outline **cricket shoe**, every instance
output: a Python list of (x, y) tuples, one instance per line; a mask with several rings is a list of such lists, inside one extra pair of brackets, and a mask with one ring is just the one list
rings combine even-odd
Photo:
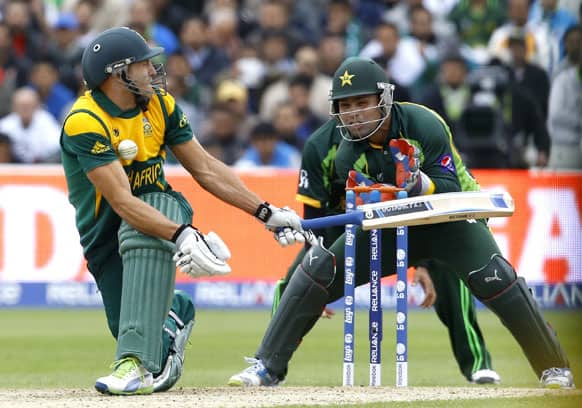
[(180, 378), (183, 370), (185, 350), (194, 324), (194, 320), (192, 320), (184, 326), (182, 323), (182, 329), (178, 329), (173, 342), (170, 348), (170, 352), (166, 361), (164, 368), (161, 373), (153, 379), (154, 392), (161, 392), (166, 391), (175, 385)]
[(96, 390), (103, 394), (122, 395), (136, 395), (151, 394), (154, 390), (152, 374), (143, 366), (137, 358), (133, 357), (125, 357), (112, 364), (113, 373), (108, 376), (97, 379), (95, 386)]
[(540, 380), (540, 384), (542, 387), (554, 389), (570, 389), (575, 388), (572, 372), (569, 368), (551, 368), (543, 371)]
[(480, 384), (500, 384), (500, 376), (494, 371), (490, 369), (482, 369), (473, 373), (471, 377), (471, 383)]
[(227, 385), (234, 386), (248, 387), (267, 386), (276, 386), (282, 383), (277, 377), (271, 374), (260, 359), (245, 357), (246, 362), (252, 365), (241, 372), (230, 377)]

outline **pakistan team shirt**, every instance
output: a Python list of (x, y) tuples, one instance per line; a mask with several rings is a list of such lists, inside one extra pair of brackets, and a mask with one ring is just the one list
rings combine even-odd
[(388, 136), (382, 145), (375, 145), (368, 141), (354, 142), (342, 141), (336, 156), (336, 168), (339, 177), (343, 180), (347, 179), (349, 170), (354, 169), (381, 183), (396, 184), (395, 175), (395, 166), (389, 146), (390, 139), (403, 138), (420, 150), (420, 169), (433, 181), (435, 188), (431, 193), (437, 193), (461, 191), (474, 191), (479, 190), (479, 185), (466, 168), (460, 156), (453, 143), (451, 132), (442, 118), (433, 111), (421, 105), (404, 102), (397, 102), (392, 105), (391, 116), (391, 122)]

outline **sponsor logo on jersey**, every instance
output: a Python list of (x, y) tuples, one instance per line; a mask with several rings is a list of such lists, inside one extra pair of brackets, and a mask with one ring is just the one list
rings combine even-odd
[(153, 131), (152, 127), (147, 118), (144, 117), (143, 120), (143, 127), (144, 137), (150, 137), (153, 135)]
[(307, 170), (301, 169), (300, 172), (299, 179), (299, 183), (298, 187), (300, 188), (307, 189), (309, 188), (309, 183), (308, 174)]
[(444, 155), (439, 158), (439, 163), (443, 170), (449, 172), (456, 173), (456, 170), (454, 162), (452, 156), (447, 154), (448, 155)]
[(183, 128), (189, 124), (189, 122), (187, 116), (183, 113), (181, 118), (179, 122), (179, 128)]
[(96, 155), (99, 154), (106, 152), (110, 150), (110, 146), (105, 145), (102, 143), (98, 141), (94, 144), (94, 145), (91, 150), (91, 153)]
[(119, 137), (120, 133), (119, 129), (118, 128), (114, 128), (113, 131), (113, 133), (115, 137)]

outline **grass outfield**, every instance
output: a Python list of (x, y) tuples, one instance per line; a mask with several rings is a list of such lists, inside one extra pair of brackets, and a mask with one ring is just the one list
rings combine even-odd
[[(0, 310), (0, 389), (86, 389), (91, 387), (97, 377), (108, 374), (114, 351), (114, 341), (108, 334), (103, 312), (99, 310)], [(186, 368), (179, 385), (184, 389), (199, 387), (220, 387), (225, 385), (229, 376), (245, 367), (243, 356), (252, 356), (258, 345), (269, 319), (269, 311), (227, 311), (199, 310), (186, 360)], [(446, 331), (432, 311), (414, 311), (410, 312), (409, 343), (409, 385), (415, 387), (467, 387), (467, 383), (460, 373), (452, 356)], [(342, 353), (342, 319), (335, 316), (332, 320), (320, 320), (292, 359), (286, 387), (321, 386), (327, 387), (341, 385)], [(493, 359), (494, 367), (502, 377), (502, 387), (537, 387), (537, 379), (517, 344), (493, 314), (487, 311), (479, 311), (479, 321)], [(557, 331), (561, 341), (569, 356), (574, 375), (578, 382), (582, 382), (582, 311), (552, 311), (544, 314)], [(356, 385), (366, 385), (368, 380), (368, 364), (367, 313), (362, 311), (356, 316)], [(383, 373), (383, 384), (389, 386), (394, 384), (394, 311), (390, 310), (384, 312)], [(567, 393), (563, 397), (547, 396), (501, 401), (504, 407), (547, 406), (550, 398), (552, 407), (582, 406), (581, 394), (577, 393), (569, 398)], [(413, 403), (419, 407), (467, 406), (461, 401), (428, 401)], [(472, 407), (490, 406), (498, 400), (471, 400)], [(411, 406), (408, 402), (395, 402), (392, 407)]]

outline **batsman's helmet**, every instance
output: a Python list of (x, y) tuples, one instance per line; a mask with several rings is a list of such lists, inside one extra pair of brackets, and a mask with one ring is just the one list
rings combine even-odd
[[(139, 94), (141, 90), (132, 89), (130, 81), (123, 77), (122, 72), (127, 73), (127, 68), (130, 64), (150, 59), (163, 53), (163, 47), (150, 47), (139, 33), (127, 27), (116, 27), (104, 31), (97, 36), (85, 49), (82, 56), (82, 70), (85, 83), (89, 89), (94, 89), (100, 86), (107, 78), (110, 74), (116, 74), (120, 75), (131, 91)], [(155, 71), (158, 72), (158, 66)]]
[[(371, 59), (356, 57), (350, 57), (341, 64), (334, 74), (329, 98), (331, 114), (338, 122), (338, 128), (343, 138), (350, 141), (367, 139), (379, 128), (389, 116), (393, 102), (394, 85), (389, 83), (387, 75), (383, 68)], [(370, 121), (362, 123), (378, 122), (376, 128), (367, 135), (358, 137), (351, 135), (350, 130), (351, 125), (345, 124), (339, 114), (338, 101), (344, 98), (367, 95), (378, 94), (378, 105), (371, 107), (348, 112), (343, 112), (343, 114), (354, 114), (371, 109), (378, 109), (382, 112), (380, 119)]]

